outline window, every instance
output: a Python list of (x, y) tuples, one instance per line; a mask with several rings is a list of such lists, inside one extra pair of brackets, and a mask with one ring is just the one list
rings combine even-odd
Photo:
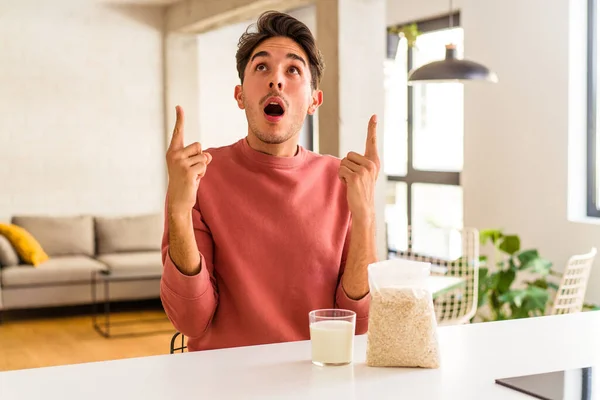
[(443, 59), (445, 55), (445, 45), (451, 42), (457, 44), (457, 56), (462, 57), (463, 39), (463, 29), (459, 27), (459, 15), (454, 14), (454, 25), (450, 26), (448, 16), (417, 23), (420, 33), (414, 46), (409, 47), (406, 39), (395, 34), (388, 34), (388, 56), (385, 66), (385, 110), (384, 141), (386, 150), (384, 154), (384, 173), (388, 176), (385, 213), (388, 247), (390, 254), (407, 250), (408, 236), (408, 226), (411, 226), (412, 250), (440, 257), (452, 257), (460, 249), (455, 249), (448, 235), (440, 234), (442, 230), (463, 228), (463, 203), (460, 176), (463, 166), (463, 85), (459, 83), (441, 83), (407, 86), (408, 72), (414, 68), (429, 62)]
[(596, 0), (588, 0), (588, 47), (587, 54), (588, 72), (587, 77), (588, 81), (587, 108), (587, 190), (586, 196), (587, 200), (587, 217), (600, 217), (600, 185), (598, 180), (600, 179), (600, 163), (598, 158), (600, 141), (598, 137), (597, 125), (599, 108), (597, 98), (597, 77), (598, 55), (597, 48), (599, 40), (597, 27), (598, 19), (598, 8), (596, 4)]

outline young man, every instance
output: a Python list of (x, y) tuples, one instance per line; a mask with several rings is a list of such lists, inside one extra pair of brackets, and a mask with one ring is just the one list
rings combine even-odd
[(229, 146), (203, 151), (199, 142), (184, 147), (184, 114), (180, 106), (176, 108), (177, 118), (167, 157), (169, 180), (166, 203), (166, 216), (162, 250), (164, 269), (161, 285), (161, 296), (164, 307), (175, 328), (187, 336), (189, 351), (309, 339), (308, 313), (316, 308), (343, 308), (357, 312), (357, 333), (366, 333), (369, 307), (367, 265), (376, 261), (374, 189), (380, 166), (376, 144), (376, 116), (369, 121), (365, 153), (350, 152), (343, 160), (310, 152), (298, 145), (299, 133), (307, 114), (313, 114), (324, 99), (319, 85), (324, 65), (312, 34), (304, 24), (286, 14), (268, 11), (259, 18), (256, 31), (242, 34), (236, 58), (241, 84), (235, 87), (235, 99), (240, 109), (245, 111), (248, 122), (247, 137)]

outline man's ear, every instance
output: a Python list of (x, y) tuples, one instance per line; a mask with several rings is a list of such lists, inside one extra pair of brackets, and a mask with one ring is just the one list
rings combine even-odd
[(244, 109), (243, 96), (242, 86), (240, 85), (236, 85), (235, 88), (234, 93), (234, 97), (237, 102), (238, 106), (240, 109)]
[(313, 115), (316, 111), (318, 107), (322, 104), (323, 100), (323, 94), (322, 90), (314, 90), (312, 94), (312, 103), (309, 107), (308, 109), (308, 113), (309, 115)]

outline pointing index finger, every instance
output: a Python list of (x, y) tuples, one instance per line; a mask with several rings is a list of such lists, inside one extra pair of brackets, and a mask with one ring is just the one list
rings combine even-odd
[(184, 113), (182, 107), (178, 105), (176, 108), (176, 120), (170, 145), (171, 149), (182, 149), (184, 146), (184, 132), (183, 134), (184, 126)]
[(369, 121), (365, 152), (364, 156), (372, 161), (378, 161), (379, 159), (377, 145), (377, 131), (376, 133), (377, 125), (377, 115), (372, 115)]

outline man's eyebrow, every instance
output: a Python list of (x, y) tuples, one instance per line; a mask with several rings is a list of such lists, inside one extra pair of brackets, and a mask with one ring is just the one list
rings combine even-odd
[[(272, 55), (266, 51), (259, 51), (253, 55), (250, 61), (251, 63), (255, 59), (259, 57), (269, 57)], [(300, 56), (294, 53), (288, 53), (286, 58), (289, 58), (297, 60), (301, 62), (306, 66), (306, 61)]]
[(250, 61), (251, 63), (255, 58), (260, 57), (270, 57), (270, 54), (266, 51), (260, 51), (256, 53), (252, 56), (252, 57)]
[(297, 60), (301, 62), (306, 66), (306, 61), (300, 56), (296, 54), (292, 53), (288, 53), (287, 56), (287, 58), (289, 58)]

